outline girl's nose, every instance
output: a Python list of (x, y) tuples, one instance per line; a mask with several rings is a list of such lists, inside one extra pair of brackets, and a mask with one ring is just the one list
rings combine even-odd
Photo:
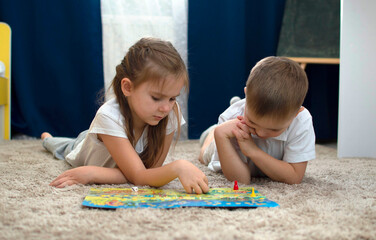
[(169, 103), (171, 102), (164, 102), (160, 105), (159, 110), (159, 111), (164, 112), (169, 112), (171, 110), (172, 106), (173, 105)]

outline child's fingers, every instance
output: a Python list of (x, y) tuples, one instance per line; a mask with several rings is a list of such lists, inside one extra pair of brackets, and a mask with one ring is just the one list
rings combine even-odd
[(54, 179), (52, 182), (51, 181), (49, 185), (52, 186), (56, 186), (56, 183), (60, 180), (58, 178)]
[(232, 132), (236, 138), (238, 140), (242, 140), (249, 139), (249, 134), (244, 132), (245, 131), (239, 130), (232, 130)]
[(203, 180), (196, 183), (186, 184), (188, 185), (183, 186), (186, 192), (190, 194), (194, 193), (199, 194), (205, 193), (209, 191), (208, 185), (206, 184), (204, 180)]
[(199, 184), (201, 189), (203, 193), (207, 193), (209, 191), (209, 187), (207, 181), (206, 182), (204, 178), (204, 182), (202, 182)]
[(194, 189), (195, 193), (198, 194), (206, 193), (210, 190), (209, 189), (207, 182), (206, 183), (205, 179), (203, 179), (199, 181), (197, 182), (199, 183), (195, 184)]
[[(60, 176), (50, 183), (50, 185), (56, 187), (58, 186), (63, 187), (67, 186), (68, 185), (62, 186), (65, 184), (63, 183), (68, 183), (72, 180), (69, 175), (67, 176)], [(70, 185), (72, 185), (71, 183)]]
[(188, 185), (183, 185), (184, 188), (186, 192), (190, 194), (191, 192), (192, 194), (192, 187)]
[(250, 132), (250, 128), (246, 125), (242, 123), (238, 123), (237, 126), (237, 127), (243, 131), (247, 134), (251, 133)]
[(240, 137), (238, 131), (234, 130), (232, 130), (232, 134), (234, 135), (236, 139), (239, 139)]
[(77, 183), (71, 180), (67, 180), (69, 181), (65, 181), (55, 187), (59, 188), (63, 188), (67, 186), (70, 186), (75, 184)]
[(60, 175), (54, 179), (50, 184), (50, 185), (55, 182), (59, 180), (64, 176)]
[(65, 183), (62, 183), (54, 187), (59, 188), (64, 188), (69, 185)]
[(74, 185), (80, 183), (74, 179), (68, 178), (70, 177), (66, 177), (64, 178), (63, 178), (55, 182), (53, 186), (57, 188), (65, 188), (63, 187)]
[(55, 187), (61, 184), (67, 180), (64, 178), (58, 178), (56, 179), (50, 183), (50, 186), (54, 186)]
[(200, 186), (201, 185), (195, 184), (195, 187), (194, 185), (193, 189), (196, 194), (202, 194), (202, 190)]
[(237, 119), (241, 122), (239, 123), (246, 124), (243, 116), (238, 116)]
[(208, 184), (208, 179), (205, 175), (204, 177), (204, 181), (206, 184), (207, 186)]
[(53, 180), (50, 184), (50, 185), (55, 184), (57, 184), (55, 183), (61, 181), (61, 179), (65, 178), (70, 175), (68, 174), (70, 170), (67, 171), (61, 174)]

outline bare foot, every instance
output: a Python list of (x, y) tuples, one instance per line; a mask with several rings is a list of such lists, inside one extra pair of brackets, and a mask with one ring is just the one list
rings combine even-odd
[(52, 135), (51, 134), (47, 132), (43, 132), (41, 135), (41, 139), (44, 140), (45, 138), (52, 137)]

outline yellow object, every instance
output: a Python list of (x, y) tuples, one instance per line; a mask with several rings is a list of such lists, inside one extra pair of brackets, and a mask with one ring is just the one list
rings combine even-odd
[(0, 126), (3, 130), (3, 136), (0, 137), (1, 138), (8, 140), (11, 138), (10, 126), (11, 112), (10, 113), (11, 106), (11, 102), (10, 100), (11, 96), (11, 92), (10, 88), (11, 86), (10, 82), (11, 78), (11, 30), (8, 24), (0, 22), (0, 61), (4, 63), (5, 67), (5, 76), (0, 78), (0, 106), (4, 105), (3, 110), (4, 108), (4, 115), (3, 113), (4, 118), (0, 122), (4, 126)]
[(0, 76), (0, 105), (7, 105), (9, 103), (8, 98), (8, 79)]
[(256, 197), (255, 191), (253, 187), (252, 186), (252, 190), (251, 197)]

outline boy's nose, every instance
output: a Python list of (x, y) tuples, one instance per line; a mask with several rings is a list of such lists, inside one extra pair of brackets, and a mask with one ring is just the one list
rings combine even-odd
[(266, 138), (267, 137), (266, 132), (260, 129), (257, 129), (256, 132), (257, 136), (261, 138)]

